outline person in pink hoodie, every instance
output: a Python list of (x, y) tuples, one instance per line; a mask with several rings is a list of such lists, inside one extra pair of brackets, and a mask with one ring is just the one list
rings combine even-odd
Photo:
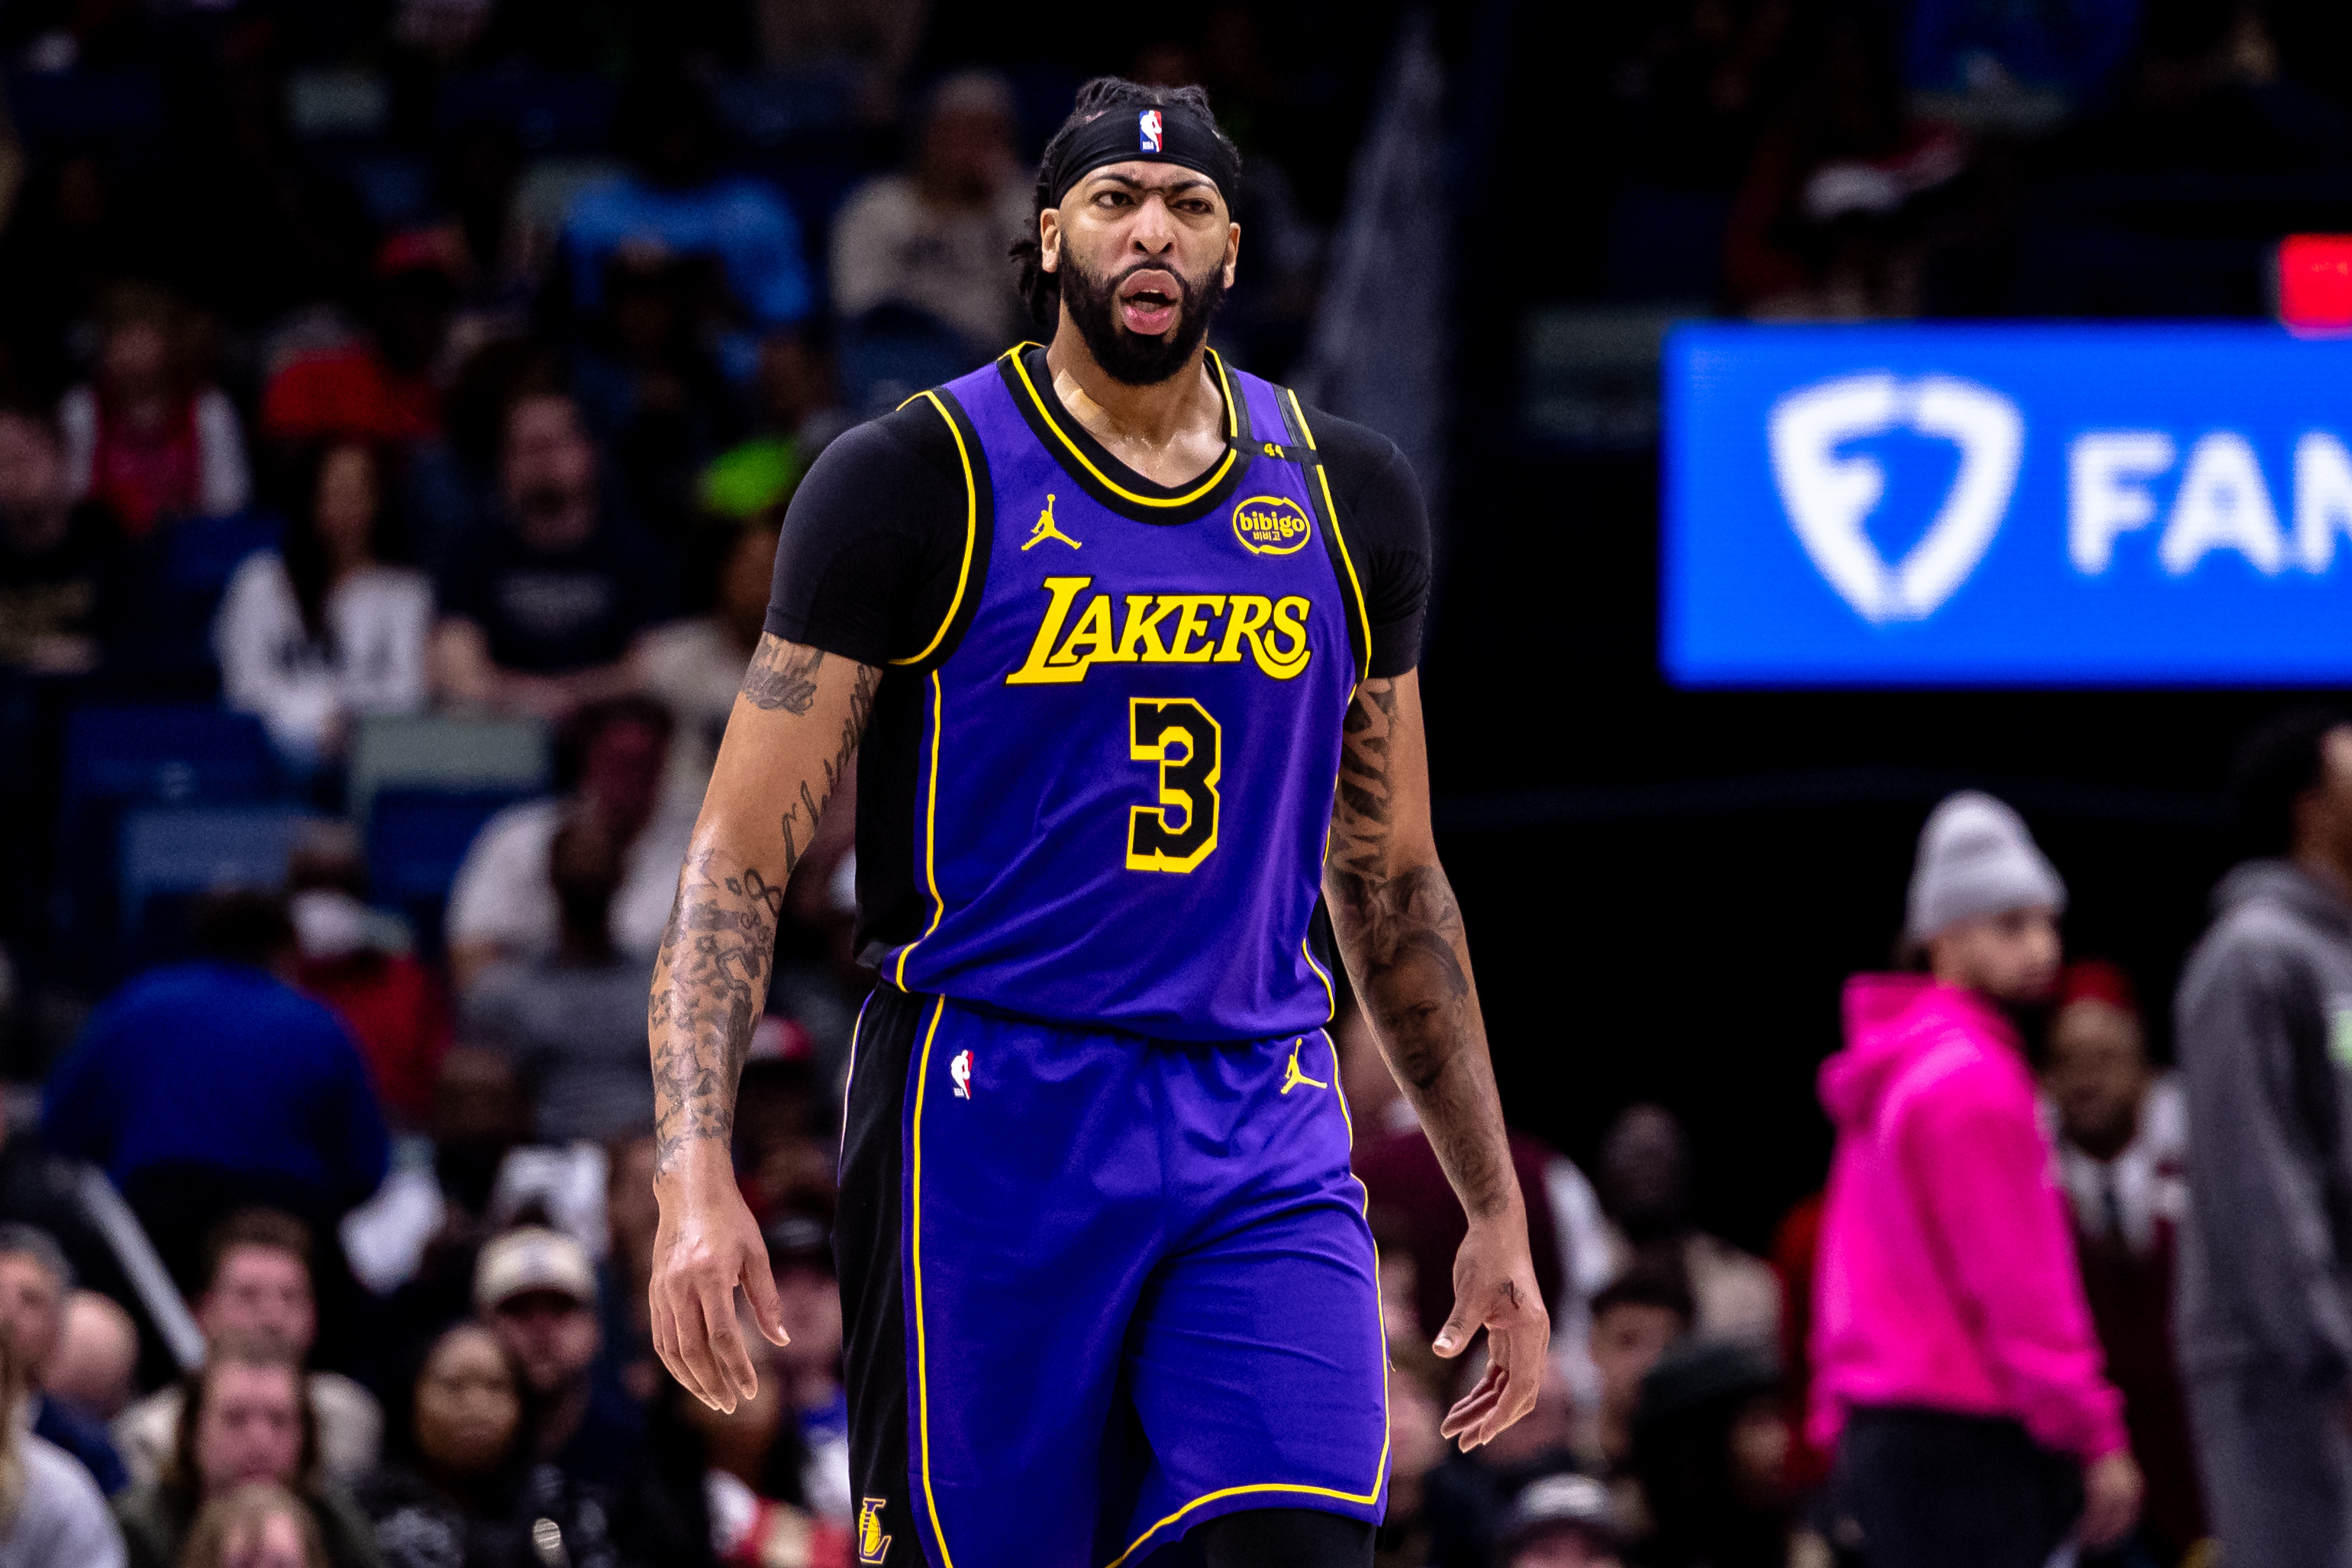
[(1843, 996), (1847, 1045), (1822, 1066), (1820, 1096), (1838, 1131), (1816, 1265), (1810, 1436), (1836, 1455), (1833, 1501), (1874, 1568), (2042, 1568), (2070, 1535), (2094, 1550), (2124, 1541), (2136, 1524), (2143, 1483), (2126, 1444), (2120, 1394), (2105, 1377), (2022, 1040), (2010, 1013), (2046, 1003), (2058, 981), (2063, 885), (2012, 809), (1972, 791), (1941, 802), (1924, 827), (1907, 904), (1906, 942), (1926, 957), (1927, 973), (1854, 976)]

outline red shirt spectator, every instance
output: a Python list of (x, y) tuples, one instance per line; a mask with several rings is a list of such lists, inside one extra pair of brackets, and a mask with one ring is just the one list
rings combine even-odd
[(462, 241), (446, 229), (424, 229), (396, 235), (385, 242), (376, 258), (377, 289), (370, 333), (355, 342), (297, 356), (278, 371), (265, 389), (259, 416), (262, 434), (274, 440), (295, 441), (342, 437), (395, 448), (436, 436), (442, 428), (440, 394), (434, 374), (446, 344), (463, 265)]
[(274, 439), (297, 440), (346, 435), (385, 445), (404, 444), (435, 436), (440, 429), (439, 393), (428, 378), (403, 374), (389, 365), (373, 342), (362, 341), (294, 358), (269, 381), (259, 415), (263, 435)]
[(190, 331), (184, 313), (173, 300), (152, 289), (124, 288), (110, 302), (94, 379), (68, 392), (58, 409), (73, 500), (92, 499), (109, 506), (131, 537), (142, 537), (162, 522), (187, 515), (223, 516), (241, 510), (250, 499), (250, 479), (235, 410), (219, 388), (202, 384), (191, 365)]

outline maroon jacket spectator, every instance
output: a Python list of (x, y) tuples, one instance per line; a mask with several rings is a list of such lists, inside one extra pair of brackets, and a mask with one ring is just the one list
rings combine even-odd
[(2042, 1085), (2057, 1121), (2059, 1168), (2067, 1191), (2085, 1293), (2111, 1379), (2123, 1393), (2130, 1445), (2147, 1477), (2146, 1523), (2172, 1552), (2181, 1552), (2206, 1533), (2201, 1500), (2173, 1345), (2173, 1287), (2178, 1221), (2186, 1203), (2186, 1111), (2177, 1081), (2149, 1067), (2141, 1013), (2127, 977), (2112, 964), (2093, 961), (2072, 964), (2063, 974)]

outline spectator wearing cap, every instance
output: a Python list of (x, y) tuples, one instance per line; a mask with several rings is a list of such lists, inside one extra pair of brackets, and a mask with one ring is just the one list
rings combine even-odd
[(247, 1486), (268, 1483), (298, 1495), (318, 1528), (330, 1568), (376, 1568), (380, 1561), (369, 1522), (340, 1488), (320, 1479), (317, 1427), (298, 1360), (283, 1347), (269, 1342), (232, 1336), (212, 1345), (205, 1367), (184, 1379), (182, 1409), (168, 1459), (155, 1479), (139, 1482), (113, 1500), (112, 1508), (127, 1545), (130, 1568), (176, 1568), (202, 1509)]
[(130, 1480), (122, 1460), (101, 1423), (49, 1395), (47, 1380), (56, 1363), (64, 1330), (66, 1302), (74, 1284), (69, 1264), (55, 1239), (34, 1226), (0, 1222), (0, 1328), (14, 1343), (33, 1432), (79, 1460), (105, 1493), (119, 1492)]
[[(256, 1208), (232, 1215), (208, 1238), (205, 1286), (194, 1303), (197, 1324), (210, 1344), (228, 1341), (273, 1348), (301, 1364), (315, 1344), (318, 1324), (310, 1229), (289, 1215)], [(317, 1456), (323, 1475), (346, 1482), (368, 1471), (380, 1453), (383, 1422), (379, 1403), (359, 1383), (334, 1372), (310, 1370), (304, 1376), (305, 1403), (315, 1426)], [(131, 1405), (114, 1423), (113, 1436), (136, 1480), (152, 1479), (166, 1470), (183, 1415), (184, 1386), (172, 1384)]]
[(451, 228), (420, 228), (387, 237), (376, 253), (370, 330), (349, 342), (293, 356), (270, 377), (262, 397), (258, 422), (263, 437), (278, 444), (351, 440), (395, 450), (435, 437), (442, 428), (438, 374), (465, 268), (464, 240)]
[(389, 1139), (363, 1059), (339, 1019), (325, 1005), (292, 989), (297, 944), (283, 900), (242, 891), (206, 897), (191, 912), (191, 942), (201, 957), (140, 975), (100, 1007), (46, 1087), (43, 1137), (56, 1152), (100, 1165), (121, 1189), (183, 1289), (194, 1289), (202, 1273), (204, 1240), (226, 1215), (258, 1202), (329, 1227), (381, 1184), (388, 1166)]
[(1643, 1378), (1635, 1416), (1633, 1468), (1641, 1486), (1651, 1530), (1639, 1552), (1645, 1568), (1788, 1568), (1796, 1534), (1788, 1466), (1792, 1439), (1780, 1395), (1780, 1374), (1770, 1356), (1749, 1342), (1693, 1340), (1671, 1351)]
[(496, 1238), (483, 1248), (476, 1271), (475, 1298), (478, 1310), (520, 1366), (537, 1411), (534, 1452), (568, 1478), (597, 1486), (617, 1481), (645, 1455), (644, 1426), (641, 1413), (601, 1390), (593, 1373), (603, 1343), (594, 1268), (584, 1247), (568, 1236), (541, 1226), (520, 1226)]
[(2151, 1068), (2141, 1014), (2129, 979), (2112, 963), (2094, 960), (2070, 964), (2064, 972), (2048, 1036), (2042, 1087), (2056, 1130), (2060, 1175), (2067, 1191), (2086, 1295), (2111, 1378), (2122, 1392), (2132, 1449), (2147, 1476), (2146, 1531), (2158, 1553), (2176, 1558), (2205, 1532), (2174, 1345), (2172, 1300), (2179, 1222), (2186, 1207), (2186, 1110), (2176, 1077)]
[(848, 322), (887, 304), (932, 318), (960, 335), (975, 363), (992, 357), (1023, 335), (1025, 317), (1005, 262), (1007, 251), (1032, 228), (1032, 195), (1020, 178), (1013, 142), (1014, 105), (1010, 81), (993, 71), (970, 70), (949, 75), (933, 89), (924, 110), (914, 169), (875, 177), (851, 195), (834, 223), (830, 270), (835, 314)]
[(663, 781), (673, 723), (667, 710), (651, 699), (630, 697), (595, 703), (581, 710), (559, 735), (558, 764), (564, 793), (509, 806), (486, 823), (467, 850), (452, 886), (446, 919), (451, 973), (461, 995), (491, 963), (551, 956), (562, 940), (562, 909), (553, 879), (553, 845), (558, 833), (574, 817), (592, 817), (611, 836), (622, 857), (621, 876), (611, 895), (608, 921), (612, 947), (622, 955), (650, 962), (666, 926), (692, 826), (693, 812), (665, 808)]
[(670, 614), (668, 563), (617, 517), (607, 501), (599, 457), (575, 400), (562, 390), (529, 385), (508, 403), (501, 419), (498, 481), (499, 513), (460, 539), (437, 580), (442, 615), (432, 646), (433, 687), (444, 700), (562, 720), (584, 704), (635, 689), (638, 678), (633, 656), (638, 635)]
[(1817, 1258), (1811, 1426), (1817, 1441), (1836, 1450), (1838, 1507), (1858, 1526), (1874, 1568), (2037, 1568), (2071, 1531), (2094, 1550), (2119, 1542), (2136, 1523), (2142, 1481), (2126, 1445), (2120, 1395), (2105, 1376), (2021, 1040), (2007, 1010), (2047, 1002), (2058, 983), (2063, 885), (2014, 811), (1987, 795), (1962, 792), (1937, 805), (1921, 834), (1904, 931), (1927, 973), (1856, 976), (1845, 990), (1846, 1045), (1821, 1070), (1821, 1096), (1837, 1131)]
[(134, 1399), (140, 1345), (137, 1325), (129, 1313), (110, 1297), (86, 1288), (76, 1288), (68, 1296), (59, 1343), (45, 1374), (45, 1394), (85, 1417), (110, 1425)]
[(2341, 1568), (2352, 1554), (2352, 1064), (2347, 1058), (2352, 993), (2352, 715), (2314, 709), (2283, 716), (2249, 739), (2237, 761), (2233, 790), (2241, 836), (2253, 857), (2229, 872), (2214, 895), (2215, 920), (2186, 965), (2176, 1004), (2176, 1045), (2187, 1099), (2189, 1204), (2180, 1234), (2176, 1309), (2179, 1357), (2212, 1529), (2230, 1562), (2279, 1568)]
[(162, 524), (187, 516), (223, 517), (244, 510), (253, 489), (238, 417), (226, 395), (198, 374), (194, 326), (179, 300), (152, 287), (125, 285), (114, 290), (100, 309), (100, 340), (92, 380), (68, 391), (58, 407), (69, 493), (73, 500), (91, 499), (106, 506), (131, 538), (145, 538)]
[(645, 1026), (646, 965), (620, 955), (611, 938), (611, 907), (625, 868), (614, 833), (593, 813), (577, 812), (557, 831), (549, 851), (549, 879), (560, 913), (557, 946), (551, 954), (494, 965), (483, 972), (465, 997), (459, 1026), (468, 1044), (499, 1052), (513, 1063), (535, 1104), (535, 1138), (541, 1143), (600, 1142), (650, 1130), (653, 1088)]
[(308, 770), (343, 754), (356, 721), (367, 715), (414, 712), (426, 699), (426, 652), (434, 618), (432, 586), (423, 573), (391, 563), (383, 458), (371, 445), (347, 438), (322, 443), (289, 455), (281, 498), (288, 523), (278, 548), (257, 551), (237, 566), (214, 621), (213, 637), (227, 706), (260, 717), (281, 757)]
[(1622, 1530), (1606, 1487), (1591, 1477), (1567, 1472), (1536, 1479), (1519, 1492), (1507, 1516), (1496, 1560), (1501, 1568), (1619, 1568)]

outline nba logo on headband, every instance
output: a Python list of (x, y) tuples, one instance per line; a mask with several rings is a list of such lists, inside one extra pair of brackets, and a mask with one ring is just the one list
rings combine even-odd
[(1161, 112), (1156, 109), (1147, 109), (1139, 113), (1139, 150), (1145, 153), (1158, 153), (1162, 151), (1162, 138), (1163, 125)]

